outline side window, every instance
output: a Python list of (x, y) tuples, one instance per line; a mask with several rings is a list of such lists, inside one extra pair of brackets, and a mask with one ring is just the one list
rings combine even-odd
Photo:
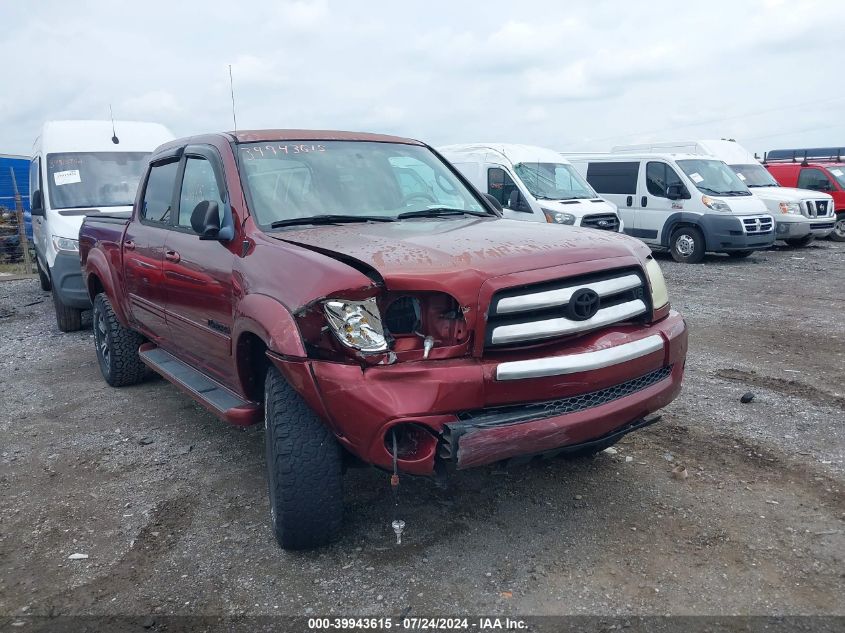
[(588, 165), (587, 180), (592, 187), (600, 194), (622, 194), (631, 195), (636, 194), (640, 162), (595, 162)]
[(806, 168), (801, 170), (797, 184), (797, 188), (809, 189), (819, 191), (831, 191), (833, 188), (827, 176), (822, 170), (815, 168)]
[(29, 189), (30, 201), (32, 198), (32, 194), (35, 190), (39, 190), (41, 188), (40, 175), (40, 158), (36, 157), (30, 162), (29, 177)]
[(204, 158), (189, 156), (186, 161), (179, 202), (179, 212), (177, 226), (191, 228), (191, 215), (195, 207), (202, 201), (212, 201), (217, 203), (222, 224), (224, 206), (212, 165)]
[(165, 162), (152, 165), (145, 187), (144, 195), (140, 212), (140, 217), (149, 222), (169, 224), (174, 188), (178, 167), (178, 161)]
[(498, 168), (488, 168), (488, 193), (495, 197), (503, 207), (507, 207), (511, 192), (517, 189), (517, 187), (512, 179), (504, 169)]
[(666, 198), (669, 185), (683, 185), (682, 181), (673, 168), (666, 164), (661, 162), (648, 162), (646, 170), (646, 180), (648, 192), (653, 196)]

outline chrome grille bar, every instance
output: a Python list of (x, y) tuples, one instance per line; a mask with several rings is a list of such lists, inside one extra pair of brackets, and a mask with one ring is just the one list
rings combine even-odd
[(620, 277), (578, 285), (499, 299), (495, 307), (495, 315), (510, 314), (547, 308), (565, 304), (569, 302), (573, 294), (581, 288), (590, 288), (601, 297), (603, 297), (633, 289), (642, 285), (642, 281), (638, 275), (631, 274)]

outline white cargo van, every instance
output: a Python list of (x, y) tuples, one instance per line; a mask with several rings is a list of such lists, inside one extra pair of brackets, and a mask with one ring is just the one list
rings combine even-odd
[(143, 122), (79, 120), (75, 121), (54, 121), (45, 123), (34, 144), (29, 183), (33, 223), (33, 237), (41, 286), (46, 291), (52, 290), (58, 326), (61, 331), (79, 330), (81, 326), (81, 312), (91, 307), (88, 295), (82, 283), (78, 245), (78, 233), (85, 215), (104, 212), (110, 214), (131, 212), (138, 185), (151, 150), (175, 137), (161, 124)]
[(496, 198), (503, 208), (505, 217), (521, 220), (579, 226), (617, 232), (621, 232), (622, 225), (614, 206), (601, 198), (577, 171), (558, 153), (552, 150), (528, 145), (512, 144), (475, 144), (442, 146), (437, 150), (480, 190)]
[(782, 187), (752, 153), (733, 140), (700, 140), (696, 141), (662, 142), (643, 145), (618, 146), (613, 148), (613, 153), (648, 152), (681, 152), (711, 156), (727, 163), (751, 190), (753, 194), (763, 200), (776, 222), (776, 238), (796, 247), (805, 246), (815, 238), (827, 237), (833, 231), (835, 212), (832, 197), (827, 194), (810, 190)]
[(616, 204), (627, 234), (637, 237), (653, 248), (669, 250), (676, 261), (690, 263), (701, 262), (706, 252), (723, 252), (735, 257), (746, 257), (756, 250), (772, 247), (775, 239), (773, 218), (762, 201), (753, 195), (740, 178), (722, 161), (694, 154), (652, 153), (573, 155), (569, 159), (598, 193)]

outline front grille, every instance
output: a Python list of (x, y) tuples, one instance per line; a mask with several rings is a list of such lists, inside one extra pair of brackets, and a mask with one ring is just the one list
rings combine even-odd
[(643, 390), (669, 377), (674, 366), (669, 365), (634, 379), (603, 389), (570, 397), (534, 403), (483, 409), (459, 413), (458, 419), (474, 427), (485, 426), (494, 426), (534, 421), (577, 412), (603, 405)]
[(619, 221), (617, 215), (610, 213), (612, 214), (600, 214), (588, 215), (583, 218), (581, 222), (581, 226), (584, 227), (618, 232), (619, 228)]
[(829, 213), (828, 208), (828, 200), (805, 200), (802, 209), (803, 215), (810, 218), (823, 217), (827, 217)]
[[(486, 347), (499, 348), (512, 345), (531, 344), (602, 328), (617, 322), (640, 318), (651, 310), (650, 297), (642, 270), (638, 268), (626, 268), (558, 280), (499, 291), (493, 297), (488, 315), (485, 342)], [(593, 316), (579, 320), (569, 310), (570, 299), (580, 291), (586, 289), (594, 291), (599, 297)]]
[(747, 235), (757, 235), (769, 233), (773, 230), (773, 220), (771, 216), (751, 216), (751, 217), (742, 217), (743, 227)]
[(817, 217), (828, 217), (828, 200), (816, 200), (815, 205), (816, 213)]

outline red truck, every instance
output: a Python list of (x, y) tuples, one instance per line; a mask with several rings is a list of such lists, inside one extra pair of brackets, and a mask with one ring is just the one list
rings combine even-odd
[(174, 141), (156, 149), (139, 187), (131, 218), (87, 217), (79, 233), (84, 282), (93, 303), (94, 342), (101, 372), (111, 386), (140, 382), (150, 367), (224, 420), (237, 426), (264, 422), (272, 524), (280, 546), (294, 549), (318, 546), (338, 537), (342, 518), (342, 473), (345, 463), (367, 463), (389, 471), (430, 476), (511, 459), (597, 452), (655, 419), (649, 414), (669, 403), (680, 391), (687, 347), (686, 322), (669, 306), (664, 279), (648, 248), (636, 239), (594, 230), (505, 220), (496, 201), (482, 194), (432, 148), (418, 141), (382, 135), (324, 131), (269, 130), (211, 134)]
[(832, 196), (836, 214), (835, 223), (829, 238), (841, 242), (845, 241), (845, 162), (842, 158), (845, 148), (821, 148), (814, 150), (772, 150), (766, 154), (764, 165), (780, 185), (823, 192)]

